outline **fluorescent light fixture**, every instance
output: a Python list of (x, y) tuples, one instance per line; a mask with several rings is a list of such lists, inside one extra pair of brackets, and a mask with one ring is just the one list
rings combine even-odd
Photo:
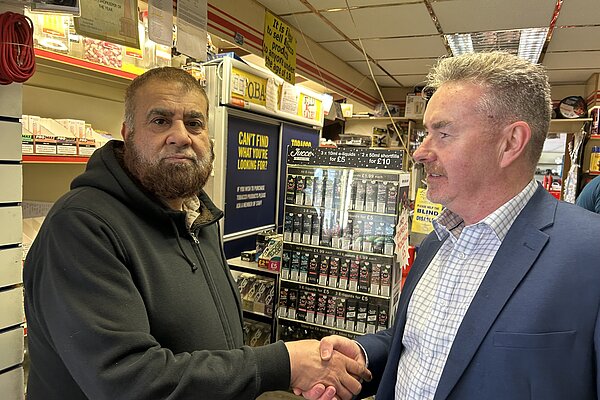
[(467, 53), (501, 50), (517, 55), (534, 63), (538, 62), (543, 47), (548, 33), (548, 28), (525, 28), (527, 29), (496, 31), (492, 31), (444, 35), (449, 45), (454, 56)]

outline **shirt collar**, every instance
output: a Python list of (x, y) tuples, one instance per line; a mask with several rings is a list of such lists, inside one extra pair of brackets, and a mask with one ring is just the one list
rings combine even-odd
[[(504, 240), (508, 231), (521, 211), (534, 194), (538, 186), (535, 179), (532, 179), (524, 189), (493, 212), (477, 223), (472, 225), (483, 224), (488, 225), (494, 232), (500, 241)], [(448, 209), (444, 209), (438, 217), (432, 223), (434, 231), (440, 241), (446, 238), (451, 233), (457, 238), (465, 226), (464, 220), (458, 215)]]

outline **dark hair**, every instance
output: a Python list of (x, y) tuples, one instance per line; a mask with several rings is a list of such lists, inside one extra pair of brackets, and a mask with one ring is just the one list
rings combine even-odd
[(126, 90), (125, 95), (125, 106), (124, 119), (126, 127), (131, 131), (133, 128), (134, 122), (136, 94), (143, 86), (151, 82), (158, 81), (166, 83), (170, 83), (179, 84), (182, 88), (184, 93), (195, 91), (199, 92), (205, 99), (208, 107), (209, 101), (207, 95), (202, 85), (193, 76), (181, 69), (170, 67), (161, 67), (149, 70), (134, 79)]

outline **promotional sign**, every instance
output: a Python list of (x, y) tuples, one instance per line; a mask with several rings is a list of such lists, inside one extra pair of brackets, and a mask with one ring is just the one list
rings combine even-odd
[(137, 1), (129, 0), (81, 0), (80, 4), (81, 8), (81, 16), (73, 19), (76, 32), (80, 35), (100, 40), (118, 44), (134, 48), (140, 48), (137, 13)]
[(247, 102), (266, 107), (267, 79), (236, 68), (232, 67), (230, 90), (231, 90), (231, 103), (236, 106), (241, 107), (245, 107)]
[(308, 165), (323, 165), (362, 168), (401, 170), (402, 168), (403, 151), (372, 149), (342, 148), (322, 148), (314, 149), (294, 148), (289, 151), (287, 160), (288, 164)]
[(224, 231), (225, 235), (268, 225), (275, 224), (277, 203), (276, 199), (278, 170), (279, 126), (229, 115), (228, 121), (226, 185), (225, 194), (225, 216)]
[[(284, 123), (282, 133), (282, 141), (281, 145), (282, 149), (282, 158), (280, 176), (285, 177), (287, 165), (286, 158), (287, 150), (288, 146), (303, 147), (318, 147), (319, 143), (319, 131), (317, 130), (292, 124)], [(281, 179), (279, 186), (280, 199), (279, 202), (279, 210), (283, 210), (285, 199), (285, 188), (286, 184), (285, 179)], [(279, 212), (278, 225), (279, 227), (283, 226), (283, 212)]]
[(301, 92), (299, 96), (297, 115), (306, 118), (313, 120), (319, 120), (321, 115), (322, 109), (322, 100)]
[(265, 26), (263, 34), (263, 56), (265, 60), (265, 66), (281, 78), (293, 85), (295, 84), (296, 52), (296, 39), (293, 35), (291, 28), (284, 22), (268, 11), (265, 12)]
[(439, 204), (430, 202), (426, 196), (426, 189), (419, 188), (416, 195), (412, 225), (412, 232), (424, 234), (428, 234), (433, 230), (432, 221), (439, 216), (442, 210), (443, 206)]

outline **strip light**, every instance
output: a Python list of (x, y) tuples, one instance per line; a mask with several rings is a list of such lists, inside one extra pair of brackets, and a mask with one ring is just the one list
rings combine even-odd
[(449, 45), (454, 56), (467, 53), (501, 50), (517, 55), (534, 63), (538, 63), (548, 32), (548, 28), (525, 28), (527, 29), (496, 31), (492, 31), (444, 35)]

